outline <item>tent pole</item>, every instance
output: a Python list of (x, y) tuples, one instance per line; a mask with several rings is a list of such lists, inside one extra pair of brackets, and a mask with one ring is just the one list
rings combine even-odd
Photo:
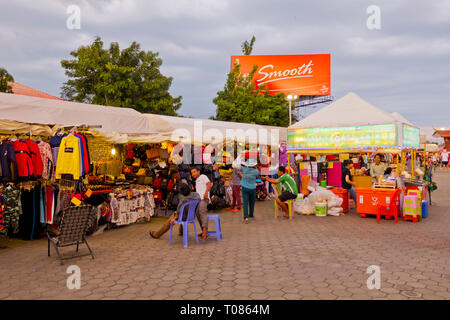
[(289, 174), (291, 172), (290, 167), (291, 169), (290, 164), (290, 155), (292, 154), (288, 153), (288, 172)]
[(399, 175), (399, 168), (400, 170), (399, 165), (399, 155), (397, 152), (396, 157), (396, 174), (398, 178)]
[(414, 171), (415, 155), (416, 157), (415, 152), (415, 150), (412, 150), (411, 153), (411, 169), (412, 173), (411, 171), (412, 178), (414, 178)]

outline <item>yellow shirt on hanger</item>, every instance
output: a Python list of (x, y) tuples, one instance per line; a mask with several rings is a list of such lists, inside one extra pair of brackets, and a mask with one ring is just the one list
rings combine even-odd
[(62, 139), (59, 150), (58, 154), (57, 163), (55, 174), (55, 179), (61, 179), (61, 174), (72, 174), (74, 179), (74, 180), (78, 180), (81, 174), (80, 169), (81, 162), (80, 151), (80, 146), (79, 139), (73, 135), (68, 135)]

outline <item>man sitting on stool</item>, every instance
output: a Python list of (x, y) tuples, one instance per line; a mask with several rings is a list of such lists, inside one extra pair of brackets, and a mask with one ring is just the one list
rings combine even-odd
[(289, 200), (297, 199), (298, 192), (296, 183), (292, 177), (287, 173), (285, 173), (285, 167), (279, 165), (278, 173), (279, 179), (274, 179), (266, 177), (261, 177), (262, 180), (267, 181), (274, 184), (281, 184), (283, 190), (276, 200), (277, 203), (282, 209), (284, 213), (285, 211), (284, 218), (289, 218), (288, 206), (285, 202)]

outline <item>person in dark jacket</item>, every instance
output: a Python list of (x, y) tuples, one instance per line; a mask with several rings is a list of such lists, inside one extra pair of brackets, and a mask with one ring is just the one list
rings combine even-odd
[[(185, 202), (193, 200), (200, 200), (200, 195), (196, 192), (191, 192), (191, 188), (187, 184), (183, 183), (179, 183), (178, 188), (179, 186), (179, 194), (180, 200), (177, 209), (165, 223), (161, 226), (159, 230), (155, 231), (149, 231), (149, 235), (154, 239), (158, 239), (165, 233), (170, 229), (170, 225), (174, 223), (179, 218), (180, 212), (181, 207)], [(183, 213), (183, 219), (184, 221), (187, 217), (188, 208), (186, 206)], [(179, 235), (182, 235), (183, 230), (180, 224)]]

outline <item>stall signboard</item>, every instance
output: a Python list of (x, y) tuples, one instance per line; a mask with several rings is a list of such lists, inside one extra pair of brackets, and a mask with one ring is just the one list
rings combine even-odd
[(231, 70), (237, 62), (240, 66), (240, 71), (242, 75), (248, 75), (256, 64), (257, 68), (252, 81), (257, 88), (265, 84), (271, 96), (282, 92), (286, 94), (309, 95), (330, 95), (330, 54), (315, 54), (311, 55), (255, 55), (231, 56)]
[(351, 126), (343, 127), (315, 128), (293, 129), (288, 129), (287, 134), (287, 142), (288, 150), (328, 149), (363, 148), (392, 147), (397, 146), (396, 124), (387, 124), (385, 125)]
[(403, 124), (403, 145), (407, 147), (419, 148), (420, 146), (420, 129), (409, 125)]

